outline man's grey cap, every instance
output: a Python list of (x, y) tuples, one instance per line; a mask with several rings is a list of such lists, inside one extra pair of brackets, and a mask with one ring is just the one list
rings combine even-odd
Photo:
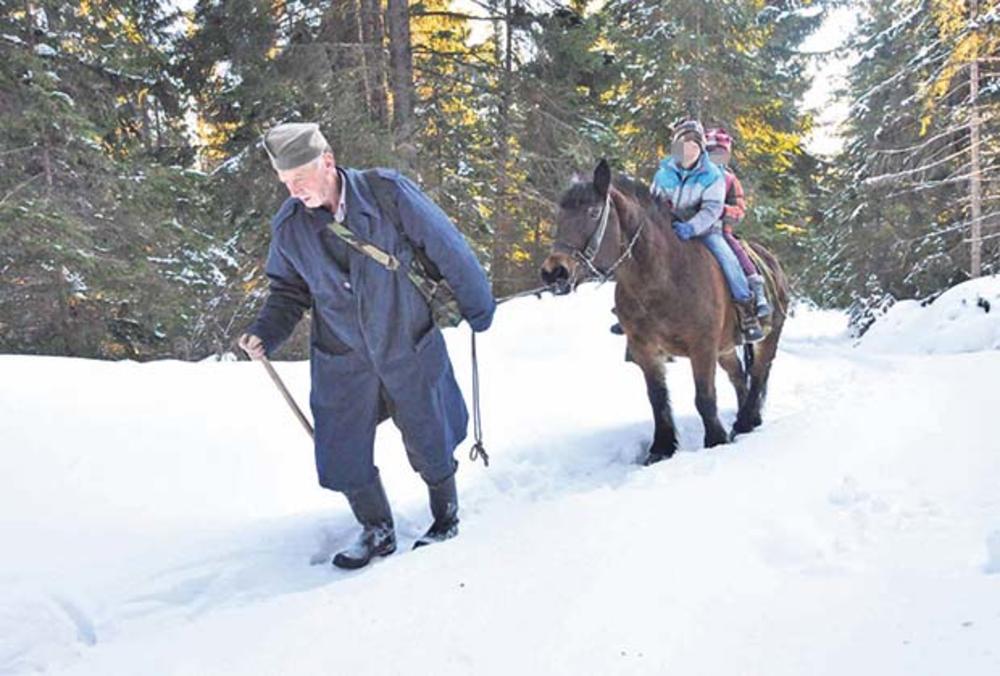
[(273, 128), (265, 134), (263, 144), (273, 166), (276, 171), (284, 171), (296, 168), (316, 159), (325, 151), (329, 149), (329, 145), (319, 129), (319, 125), (315, 123), (284, 123)]

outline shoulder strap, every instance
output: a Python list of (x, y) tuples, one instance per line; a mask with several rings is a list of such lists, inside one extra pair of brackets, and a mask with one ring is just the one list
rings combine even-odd
[(401, 234), (405, 235), (402, 229), (397, 203), (394, 195), (387, 194), (389, 186), (385, 185), (387, 179), (382, 178), (379, 174), (377, 169), (368, 169), (361, 172), (365, 179), (373, 195), (381, 213), (390, 220)]
[(441, 280), (443, 276), (437, 266), (429, 257), (423, 247), (417, 246), (406, 233), (402, 225), (397, 202), (395, 185), (390, 179), (382, 178), (376, 169), (369, 169), (361, 172), (369, 186), (382, 215), (392, 222), (401, 238), (408, 244), (413, 251), (417, 262), (429, 278), (435, 281)]
[(390, 271), (394, 271), (401, 266), (398, 259), (376, 246), (359, 238), (350, 230), (344, 225), (334, 220), (328, 224), (329, 229), (349, 245), (361, 253), (371, 258)]

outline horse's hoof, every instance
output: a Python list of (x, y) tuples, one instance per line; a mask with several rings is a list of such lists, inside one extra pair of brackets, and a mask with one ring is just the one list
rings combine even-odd
[(730, 443), (734, 442), (737, 436), (737, 431), (734, 427), (730, 432), (728, 436), (729, 441)]
[(649, 466), (670, 458), (672, 454), (661, 453), (657, 452), (650, 452), (644, 461), (643, 465), (648, 467)]
[(737, 435), (751, 432), (756, 427), (752, 422), (743, 420), (737, 420), (730, 434), (731, 441)]

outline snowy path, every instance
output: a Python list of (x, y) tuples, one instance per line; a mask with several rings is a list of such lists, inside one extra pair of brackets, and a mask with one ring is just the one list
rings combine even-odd
[[(0, 356), (0, 673), (135, 674), (508, 674), (512, 673), (605, 674), (1000, 674), (1000, 450), (995, 423), (1000, 404), (1000, 354), (994, 352), (925, 356), (852, 349), (836, 313), (804, 313), (790, 323), (774, 372), (763, 429), (719, 450), (699, 450), (701, 431), (686, 361), (670, 365), (670, 387), (684, 452), (648, 470), (637, 466), (652, 431), (639, 371), (622, 363), (623, 341), (607, 333), (611, 289), (607, 287), (560, 299), (528, 300), (505, 306), (482, 345), (486, 442), (495, 463), (490, 469), (462, 462), (463, 535), (447, 545), (395, 555), (362, 572), (348, 575), (308, 561), (349, 541), (353, 522), (343, 500), (316, 487), (309, 443), (257, 364), (102, 363), (77, 360)], [(405, 546), (427, 524), (424, 487), (407, 466), (394, 429), (382, 427), (377, 454)], [(305, 364), (278, 364), (302, 403), (308, 399)], [(448, 336), (457, 371), (467, 384), (467, 333)], [(732, 391), (719, 377), (725, 423), (734, 417)]]

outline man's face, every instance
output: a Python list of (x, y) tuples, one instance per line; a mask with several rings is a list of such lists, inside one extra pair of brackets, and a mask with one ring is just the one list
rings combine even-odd
[(286, 187), (291, 197), (300, 199), (307, 208), (314, 208), (324, 205), (334, 208), (332, 203), (334, 183), (334, 171), (335, 166), (332, 155), (325, 153), (320, 157), (304, 165), (283, 171), (278, 171), (278, 178)]

